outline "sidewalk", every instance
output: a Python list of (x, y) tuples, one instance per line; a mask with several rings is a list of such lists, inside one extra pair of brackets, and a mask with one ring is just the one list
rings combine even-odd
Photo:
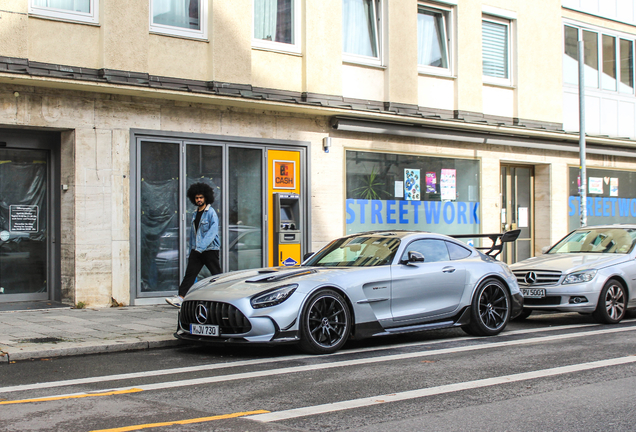
[(177, 325), (177, 309), (168, 305), (154, 305), (93, 309), (58, 308), (34, 310), (0, 311), (0, 363), (29, 359), (145, 349), (178, 345), (180, 341), (173, 336)]

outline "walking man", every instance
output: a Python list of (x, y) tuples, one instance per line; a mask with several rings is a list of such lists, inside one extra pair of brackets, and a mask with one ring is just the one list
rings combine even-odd
[(177, 307), (181, 307), (182, 301), (204, 265), (209, 269), (212, 275), (221, 273), (219, 254), (220, 242), (218, 232), (218, 217), (211, 205), (214, 201), (214, 191), (210, 186), (204, 183), (195, 183), (188, 188), (187, 196), (192, 203), (198, 207), (197, 212), (193, 215), (190, 228), (189, 243), (191, 249), (185, 274), (177, 295), (165, 299), (167, 303)]

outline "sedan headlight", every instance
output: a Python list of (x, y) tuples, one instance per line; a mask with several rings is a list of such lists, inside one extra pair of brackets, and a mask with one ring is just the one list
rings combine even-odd
[(292, 295), (298, 286), (297, 284), (291, 284), (289, 285), (281, 286), (257, 295), (251, 299), (251, 306), (255, 309), (273, 306), (277, 305), (283, 302)]
[(572, 284), (590, 282), (595, 276), (598, 270), (592, 270), (588, 271), (585, 271), (571, 274), (566, 276), (562, 284)]

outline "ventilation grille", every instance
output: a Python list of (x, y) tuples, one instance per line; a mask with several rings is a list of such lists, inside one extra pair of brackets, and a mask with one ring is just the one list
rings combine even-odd
[[(184, 301), (181, 307), (180, 319), (182, 327), (188, 329), (190, 324), (198, 324), (219, 325), (221, 334), (242, 334), (251, 331), (251, 325), (249, 321), (238, 308), (226, 303), (205, 301)], [(196, 314), (198, 305), (203, 305), (207, 311), (207, 320), (204, 322), (197, 321)]]

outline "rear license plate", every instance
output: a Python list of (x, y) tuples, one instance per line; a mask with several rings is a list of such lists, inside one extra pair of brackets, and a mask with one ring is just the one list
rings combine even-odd
[(546, 290), (544, 289), (521, 289), (521, 292), (524, 298), (542, 298), (546, 296)]
[(219, 336), (219, 325), (202, 325), (190, 324), (190, 332), (192, 335), (215, 336)]

